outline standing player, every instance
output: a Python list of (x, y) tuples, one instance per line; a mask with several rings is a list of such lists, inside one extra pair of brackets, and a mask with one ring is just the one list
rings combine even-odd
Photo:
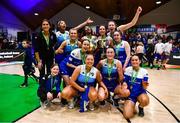
[(128, 42), (121, 39), (121, 33), (117, 31), (115, 31), (114, 34), (114, 39), (116, 43), (116, 45), (114, 45), (114, 46), (116, 53), (116, 60), (117, 58), (120, 62), (121, 61), (123, 69), (123, 72), (128, 65), (129, 67), (130, 53), (131, 55), (130, 46)]
[(170, 54), (172, 50), (172, 45), (173, 41), (172, 37), (167, 37), (167, 43), (164, 44), (164, 56), (162, 64), (163, 69), (166, 69), (165, 65), (166, 65), (169, 60)]
[(155, 60), (157, 64), (158, 62), (158, 66), (157, 70), (159, 70), (162, 66), (162, 58), (164, 51), (164, 44), (162, 42), (162, 38), (161, 40), (159, 37), (158, 42), (155, 46), (155, 51), (154, 49), (155, 56)]

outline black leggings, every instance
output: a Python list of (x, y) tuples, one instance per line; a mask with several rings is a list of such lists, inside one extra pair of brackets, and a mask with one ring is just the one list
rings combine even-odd
[[(43, 88), (38, 88), (37, 94), (40, 98), (41, 102), (43, 102), (47, 100), (47, 93), (45, 89)], [(52, 90), (51, 92), (53, 95), (53, 99), (57, 97), (58, 93), (57, 94), (56, 90)]]

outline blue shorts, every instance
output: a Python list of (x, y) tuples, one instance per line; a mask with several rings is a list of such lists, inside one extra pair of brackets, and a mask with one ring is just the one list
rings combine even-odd
[(114, 91), (118, 84), (117, 80), (114, 79), (110, 80), (110, 81), (105, 78), (104, 77), (103, 81), (108, 90), (108, 91), (113, 92), (114, 92)]
[(144, 90), (139, 93), (137, 94), (139, 95), (129, 94), (131, 95), (127, 98), (133, 102), (135, 103), (133, 104), (136, 104), (138, 96), (142, 94), (147, 94), (145, 90)]
[(160, 60), (162, 60), (162, 55), (158, 53), (155, 54), (155, 59)]
[(67, 63), (63, 62), (61, 62), (60, 65), (60, 69), (61, 75), (66, 75), (71, 76), (74, 70), (74, 69), (71, 68), (67, 66)]

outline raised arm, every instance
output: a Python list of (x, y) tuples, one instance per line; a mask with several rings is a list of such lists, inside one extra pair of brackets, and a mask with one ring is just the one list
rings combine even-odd
[(130, 28), (136, 24), (138, 20), (139, 16), (142, 11), (142, 8), (139, 6), (134, 17), (131, 22), (128, 23), (120, 26), (116, 28), (118, 29), (117, 30), (121, 31), (122, 32)]
[(130, 46), (128, 42), (125, 42), (125, 47), (126, 57), (127, 55), (123, 68), (123, 72), (125, 70), (126, 66), (127, 66), (130, 59), (131, 49), (130, 51)]
[(86, 21), (77, 26), (72, 29), (74, 29), (78, 30), (82, 28), (88, 24), (94, 23), (92, 22), (94, 21), (90, 19), (90, 16)]

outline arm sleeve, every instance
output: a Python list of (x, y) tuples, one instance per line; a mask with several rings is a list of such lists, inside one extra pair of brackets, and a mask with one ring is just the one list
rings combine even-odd
[(143, 80), (144, 82), (148, 82), (148, 77), (149, 79), (148, 74), (147, 69), (146, 71), (145, 69)]
[(124, 75), (124, 82), (126, 82), (126, 83), (130, 81), (131, 77), (129, 73), (129, 70), (126, 68)]

